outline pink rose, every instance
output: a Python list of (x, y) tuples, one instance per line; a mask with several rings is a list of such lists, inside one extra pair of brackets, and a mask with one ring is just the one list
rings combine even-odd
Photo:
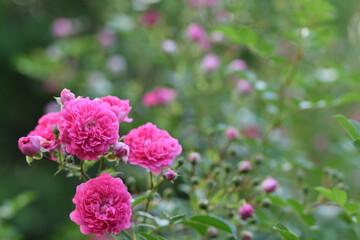
[(170, 169), (168, 170), (163, 174), (167, 181), (171, 181), (175, 179), (177, 176), (176, 172), (174, 172), (174, 171)]
[(18, 141), (18, 147), (24, 155), (29, 156), (33, 156), (36, 154), (40, 152), (40, 142), (37, 136), (30, 136), (28, 137), (21, 137)]
[(149, 9), (142, 14), (141, 19), (141, 23), (145, 26), (153, 26), (157, 24), (160, 19), (160, 14), (158, 10), (153, 9)]
[(228, 139), (233, 140), (237, 139), (239, 137), (239, 133), (237, 129), (232, 127), (230, 127), (227, 129), (225, 134)]
[(115, 33), (111, 30), (107, 29), (102, 29), (96, 36), (97, 40), (101, 46), (106, 47), (104, 48), (110, 47), (114, 45), (116, 41), (116, 37)]
[(119, 120), (119, 122), (132, 122), (133, 120), (132, 118), (128, 118), (128, 115), (132, 108), (129, 104), (129, 100), (122, 100), (117, 97), (113, 96), (107, 96), (96, 100), (103, 103), (104, 103), (113, 111), (118, 118)]
[(119, 122), (117, 117), (111, 109), (103, 106), (105, 105), (98, 101), (91, 100), (88, 98), (79, 98), (65, 103), (64, 108), (59, 114), (59, 119), (58, 126), (60, 133), (59, 141), (66, 146), (66, 152), (74, 155), (83, 160), (96, 160), (101, 155), (108, 151), (110, 145), (114, 145), (119, 137), (118, 130), (119, 132)]
[(138, 128), (131, 130), (128, 135), (125, 136), (125, 143), (130, 147), (129, 162), (131, 164), (138, 165), (145, 168), (149, 168), (151, 172), (155, 174), (159, 174), (162, 168), (167, 168), (171, 163), (173, 159), (182, 152), (182, 148), (176, 139), (172, 138), (167, 131), (158, 129), (153, 123), (148, 123)]
[(201, 65), (201, 67), (204, 71), (209, 72), (215, 71), (220, 65), (220, 60), (218, 56), (214, 54), (207, 54), (203, 59)]
[(155, 88), (155, 89), (149, 92), (145, 93), (142, 99), (143, 106), (144, 105), (150, 107), (156, 106), (159, 105), (166, 104), (170, 102), (175, 98), (177, 94), (175, 90), (170, 88)]
[(192, 23), (188, 26), (187, 30), (187, 34), (188, 38), (192, 40), (193, 41), (199, 42), (204, 39), (204, 38), (208, 36), (201, 26), (195, 23)]
[(233, 60), (228, 66), (228, 70), (231, 72), (242, 71), (247, 69), (248, 68), (247, 63), (243, 60), (239, 59), (235, 59), (237, 60)]
[(250, 94), (253, 90), (252, 84), (248, 82), (249, 81), (243, 79), (239, 79), (237, 82), (236, 88), (238, 93), (246, 95), (246, 94)]
[(242, 161), (240, 165), (240, 171), (243, 172), (247, 172), (251, 170), (252, 168), (251, 162), (249, 161)]
[(72, 34), (74, 31), (73, 25), (70, 19), (64, 18), (59, 18), (55, 19), (52, 25), (52, 30), (53, 34), (57, 37), (66, 37)]
[(59, 117), (59, 113), (50, 113), (43, 115), (38, 121), (38, 125), (36, 126), (34, 130), (29, 133), (28, 136), (37, 136), (41, 137), (40, 139), (41, 147), (45, 148), (46, 150), (50, 151), (57, 147), (58, 145), (56, 141), (55, 135), (53, 132), (54, 127), (57, 125)]
[(109, 233), (117, 234), (121, 231), (130, 227), (130, 219), (132, 214), (131, 205), (131, 196), (126, 187), (120, 178), (113, 178), (107, 173), (103, 173), (98, 177), (90, 180), (77, 186), (76, 193), (73, 199), (73, 202), (76, 206), (74, 211), (70, 215), (70, 219), (80, 226), (80, 231), (84, 234), (93, 234), (98, 236), (106, 233), (106, 231)]

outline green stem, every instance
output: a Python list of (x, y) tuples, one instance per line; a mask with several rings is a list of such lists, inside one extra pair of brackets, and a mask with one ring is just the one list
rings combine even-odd
[(99, 163), (98, 171), (97, 172), (97, 176), (99, 176), (102, 170), (103, 165), (104, 161), (104, 160), (101, 156)]
[(82, 160), (80, 160), (80, 172), (82, 176), (82, 178), (86, 179), (84, 180), (86, 181), (91, 179), (84, 170), (84, 161)]

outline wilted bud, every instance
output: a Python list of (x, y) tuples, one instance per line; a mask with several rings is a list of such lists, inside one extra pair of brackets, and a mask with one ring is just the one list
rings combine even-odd
[(199, 204), (199, 208), (205, 210), (209, 209), (208, 208), (209, 203), (208, 200), (202, 200)]
[(64, 88), (61, 93), (60, 96), (60, 100), (62, 104), (65, 104), (65, 102), (71, 101), (75, 99), (75, 95), (68, 89)]
[(273, 178), (269, 177), (270, 178), (265, 179), (262, 183), (261, 185), (264, 191), (268, 193), (274, 192), (276, 189), (278, 185), (277, 181)]
[(196, 164), (198, 164), (201, 160), (201, 155), (197, 152), (194, 152), (190, 153), (188, 160), (190, 160), (188, 161), (195, 165)]
[(167, 181), (173, 181), (177, 176), (176, 172), (173, 171), (169, 169), (162, 175), (164, 175)]
[(252, 169), (252, 167), (250, 161), (243, 161), (239, 163), (241, 164), (240, 165), (239, 169), (240, 167), (240, 172), (246, 173)]
[(27, 137), (21, 137), (18, 141), (18, 147), (23, 154), (27, 156), (33, 156), (40, 152), (40, 142), (37, 136), (29, 136)]
[(123, 160), (124, 163), (126, 164), (128, 160), (129, 151), (129, 146), (122, 142), (117, 142), (113, 147), (113, 151), (112, 151), (115, 156), (116, 157)]
[(241, 239), (244, 240), (252, 240), (253, 238), (253, 233), (249, 231), (242, 231), (241, 234)]
[(233, 140), (237, 139), (239, 137), (239, 133), (237, 129), (232, 127), (230, 127), (227, 129), (225, 134), (228, 139)]
[(244, 220), (253, 216), (254, 211), (253, 207), (249, 204), (245, 204), (239, 208), (239, 214), (242, 220), (243, 218)]

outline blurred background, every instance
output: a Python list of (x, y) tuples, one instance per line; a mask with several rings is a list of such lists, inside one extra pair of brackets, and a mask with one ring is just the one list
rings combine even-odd
[[(54, 176), (57, 169), (54, 163), (43, 160), (29, 167), (17, 147), (17, 140), (34, 129), (39, 118), (46, 112), (57, 111), (52, 96), (58, 96), (63, 88), (71, 89), (76, 95), (95, 97), (111, 95), (130, 100), (133, 122), (121, 125), (121, 135), (125, 134), (130, 130), (150, 120), (179, 139), (184, 148), (184, 156), (191, 151), (199, 151), (210, 158), (209, 148), (215, 149), (228, 126), (237, 128), (248, 140), (231, 148), (239, 159), (261, 151), (255, 139), (272, 125), (266, 165), (274, 175), (281, 172), (280, 181), (285, 189), (297, 180), (293, 176), (302, 176), (308, 184), (322, 185), (322, 174), (325, 168), (336, 169), (353, 199), (359, 200), (359, 157), (341, 128), (330, 116), (339, 113), (360, 121), (360, 84), (359, 71), (360, 15), (359, 2), (352, 0), (335, 1), (233, 0), (136, 0), (132, 1), (108, 0), (51, 1), (39, 0), (0, 0), (0, 99), (1, 117), (0, 144), (2, 152), (0, 174), (0, 239), (90, 239), (79, 233), (78, 227), (67, 217), (74, 207), (71, 200), (79, 182), (62, 174)], [(158, 87), (170, 88), (176, 90), (176, 98), (165, 104), (153, 107), (143, 102), (143, 95)], [(332, 222), (324, 222), (330, 229), (325, 239), (344, 239), (331, 230)], [(346, 228), (340, 229), (341, 233), (346, 234)]]

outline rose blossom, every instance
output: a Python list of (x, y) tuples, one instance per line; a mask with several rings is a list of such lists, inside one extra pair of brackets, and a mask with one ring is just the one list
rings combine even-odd
[(109, 233), (117, 234), (121, 231), (130, 227), (130, 219), (132, 214), (131, 205), (131, 196), (126, 187), (120, 178), (112, 178), (109, 173), (103, 173), (98, 177), (90, 180), (77, 186), (75, 195), (73, 199), (73, 202), (76, 206), (74, 211), (70, 213), (70, 219), (80, 226), (80, 231), (84, 234), (93, 234), (98, 236), (106, 233), (106, 231)]
[(202, 61), (201, 66), (202, 69), (207, 72), (211, 72), (216, 70), (220, 65), (220, 60), (218, 56), (210, 53), (210, 54), (205, 55)]
[(36, 154), (40, 152), (40, 142), (37, 136), (30, 136), (28, 137), (21, 137), (18, 141), (18, 147), (24, 155), (30, 156), (34, 156)]
[(235, 59), (237, 60), (234, 60), (229, 64), (228, 69), (230, 72), (242, 71), (247, 69), (248, 67), (245, 61), (240, 59)]
[(241, 219), (245, 219), (244, 220), (248, 218), (252, 217), (254, 211), (253, 207), (249, 204), (245, 204), (239, 208), (239, 212)]
[(260, 133), (260, 128), (259, 130), (258, 126), (254, 125), (247, 125), (246, 127), (245, 125), (243, 132), (244, 130), (244, 135), (248, 138), (250, 139), (254, 139), (258, 137)]
[(210, 41), (206, 33), (203, 28), (199, 25), (195, 23), (192, 23), (188, 26), (187, 31), (187, 37), (193, 41), (198, 42), (201, 48), (205, 50), (209, 49), (210, 45)]
[(197, 152), (194, 152), (190, 153), (190, 154), (188, 159), (190, 163), (192, 163), (196, 164), (200, 162), (201, 160), (201, 155)]
[(261, 185), (263, 190), (268, 193), (274, 192), (276, 189), (278, 185), (277, 181), (273, 178), (269, 177), (270, 178), (267, 178), (263, 181)]
[(73, 30), (73, 25), (70, 19), (66, 18), (58, 18), (56, 19), (55, 19), (52, 25), (52, 30), (53, 34), (57, 37), (66, 37), (72, 34), (74, 29)]
[(251, 170), (252, 168), (250, 161), (242, 161), (240, 165), (240, 171), (243, 172), (247, 172)]
[(150, 107), (156, 106), (159, 105), (166, 104), (170, 102), (175, 98), (177, 94), (175, 90), (170, 88), (155, 88), (155, 89), (149, 92), (145, 93), (142, 99), (143, 106), (144, 105)]
[(167, 131), (159, 129), (152, 123), (148, 123), (143, 125), (136, 129), (131, 130), (125, 137), (125, 143), (129, 146), (130, 150), (129, 159), (129, 163), (132, 164), (138, 165), (145, 168), (149, 168), (151, 172), (155, 174), (159, 174), (162, 168), (167, 168), (171, 163), (174, 158), (182, 152), (182, 148), (176, 139), (172, 138)]
[(129, 104), (129, 100), (122, 100), (117, 97), (113, 96), (107, 96), (96, 100), (103, 103), (104, 103), (113, 111), (118, 118), (119, 120), (119, 122), (132, 122), (133, 120), (132, 118), (128, 118), (128, 115), (132, 108)]
[(238, 93), (246, 95), (246, 94), (250, 94), (252, 92), (253, 88), (251, 84), (246, 80), (242, 79), (239, 79), (237, 82), (236, 88)]
[(60, 136), (59, 138), (62, 144), (66, 145), (66, 151), (74, 155), (83, 160), (96, 160), (98, 156), (104, 154), (109, 148), (109, 146), (115, 144), (118, 138), (119, 124), (118, 118), (110, 108), (104, 107), (104, 104), (98, 101), (91, 100), (88, 98), (79, 98), (65, 103), (64, 108), (59, 114), (59, 118), (58, 127), (60, 132)]
[(57, 125), (59, 116), (59, 115), (58, 111), (57, 113), (49, 113), (44, 115), (38, 120), (38, 124), (33, 131), (32, 131), (27, 135), (30, 136), (37, 136), (41, 137), (40, 140), (41, 147), (42, 147), (49, 151), (57, 147), (58, 144), (57, 144), (56, 140), (55, 135), (53, 132), (54, 127)]
[(108, 29), (103, 29), (96, 35), (97, 40), (101, 46), (106, 47), (104, 48), (110, 47), (114, 45), (116, 41), (116, 36), (114, 32), (112, 30)]
[(158, 23), (158, 22), (160, 19), (160, 14), (158, 10), (152, 9), (150, 9), (146, 11), (141, 15), (141, 21), (142, 25), (147, 26), (153, 26)]

